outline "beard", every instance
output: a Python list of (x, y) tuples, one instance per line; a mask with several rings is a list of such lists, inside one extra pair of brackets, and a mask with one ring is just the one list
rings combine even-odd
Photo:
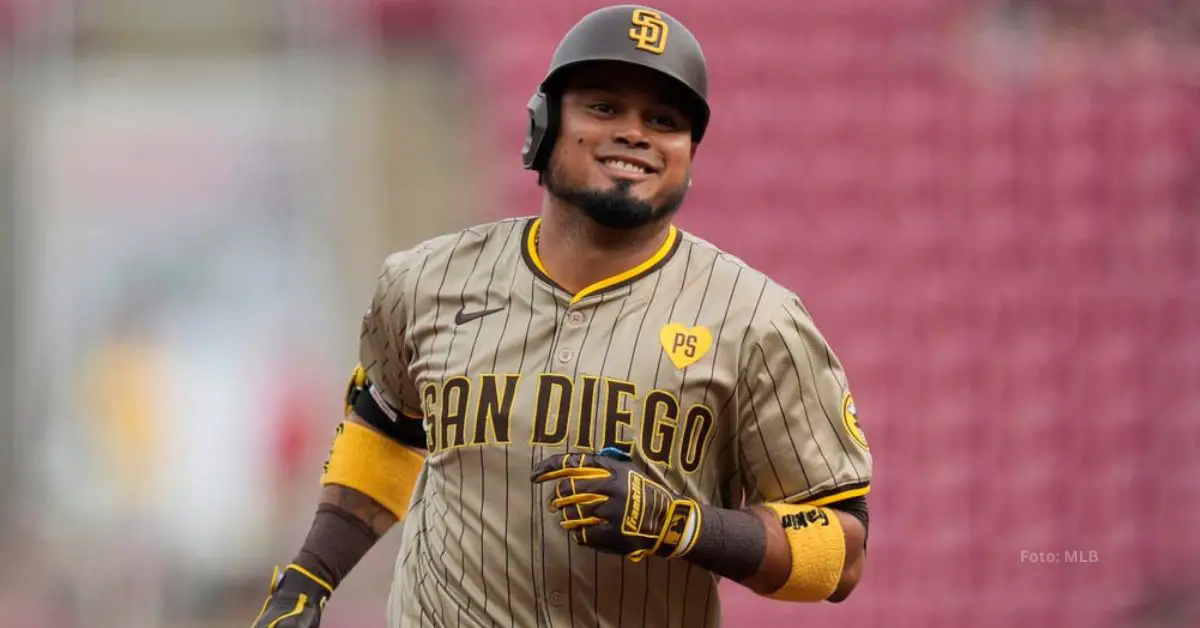
[(553, 163), (547, 170), (544, 181), (547, 191), (567, 203), (578, 208), (588, 217), (602, 227), (617, 230), (625, 230), (637, 228), (672, 215), (677, 212), (684, 200), (688, 188), (686, 184), (672, 191), (657, 205), (632, 195), (633, 180), (617, 180), (612, 187), (607, 189), (591, 188), (569, 183), (561, 176), (560, 167)]

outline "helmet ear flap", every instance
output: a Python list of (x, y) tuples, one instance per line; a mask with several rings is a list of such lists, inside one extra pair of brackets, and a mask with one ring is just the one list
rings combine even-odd
[(527, 106), (528, 116), (528, 128), (522, 152), (523, 168), (542, 172), (552, 151), (558, 125), (558, 108), (555, 99), (540, 89), (531, 98)]

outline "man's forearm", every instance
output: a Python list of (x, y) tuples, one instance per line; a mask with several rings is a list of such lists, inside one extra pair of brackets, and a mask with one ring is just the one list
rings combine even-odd
[(334, 589), (370, 549), (398, 521), (393, 514), (373, 499), (358, 491), (347, 487), (330, 484), (322, 489), (321, 498), (313, 524), (300, 551), (293, 562), (322, 579)]
[(790, 571), (790, 552), (782, 531), (774, 522), (770, 512), (756, 507), (744, 510), (725, 509), (709, 506), (701, 506), (701, 532), (694, 547), (684, 559), (711, 572), (739, 583), (757, 592), (767, 593), (781, 586), (786, 580)]
[(377, 537), (382, 537), (397, 521), (396, 517), (389, 511), (372, 498), (357, 490), (336, 484), (323, 486), (320, 498), (320, 504), (328, 504), (336, 507), (353, 516), (358, 520), (368, 525)]
[[(762, 595), (768, 595), (782, 587), (788, 580), (792, 570), (792, 549), (785, 531), (774, 512), (762, 506), (756, 506), (743, 510), (733, 510), (701, 505), (702, 525), (695, 547), (683, 559), (736, 582)], [(861, 577), (864, 554), (865, 527), (857, 517), (838, 511), (833, 511), (845, 534), (846, 549), (842, 576), (829, 601), (840, 601), (849, 595)]]

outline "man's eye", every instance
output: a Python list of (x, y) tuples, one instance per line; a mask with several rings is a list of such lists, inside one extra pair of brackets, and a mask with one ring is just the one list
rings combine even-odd
[(675, 129), (679, 127), (679, 125), (675, 118), (671, 116), (661, 116), (653, 119), (652, 124), (665, 128), (671, 129)]
[(613, 108), (607, 104), (603, 103), (595, 103), (590, 106), (591, 109), (600, 113), (608, 114), (613, 112)]

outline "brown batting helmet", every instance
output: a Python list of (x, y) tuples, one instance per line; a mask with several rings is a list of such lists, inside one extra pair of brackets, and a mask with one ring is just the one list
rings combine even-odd
[(686, 96), (683, 108), (692, 121), (693, 141), (699, 142), (705, 133), (710, 114), (707, 98), (707, 64), (699, 43), (691, 32), (675, 18), (659, 10), (639, 5), (620, 5), (600, 9), (585, 16), (570, 29), (558, 46), (546, 75), (528, 104), (529, 125), (523, 151), (523, 164), (526, 169), (542, 171), (552, 151), (558, 128), (559, 100), (562, 78), (569, 70), (589, 62), (612, 61), (627, 63), (652, 69), (676, 82)]

